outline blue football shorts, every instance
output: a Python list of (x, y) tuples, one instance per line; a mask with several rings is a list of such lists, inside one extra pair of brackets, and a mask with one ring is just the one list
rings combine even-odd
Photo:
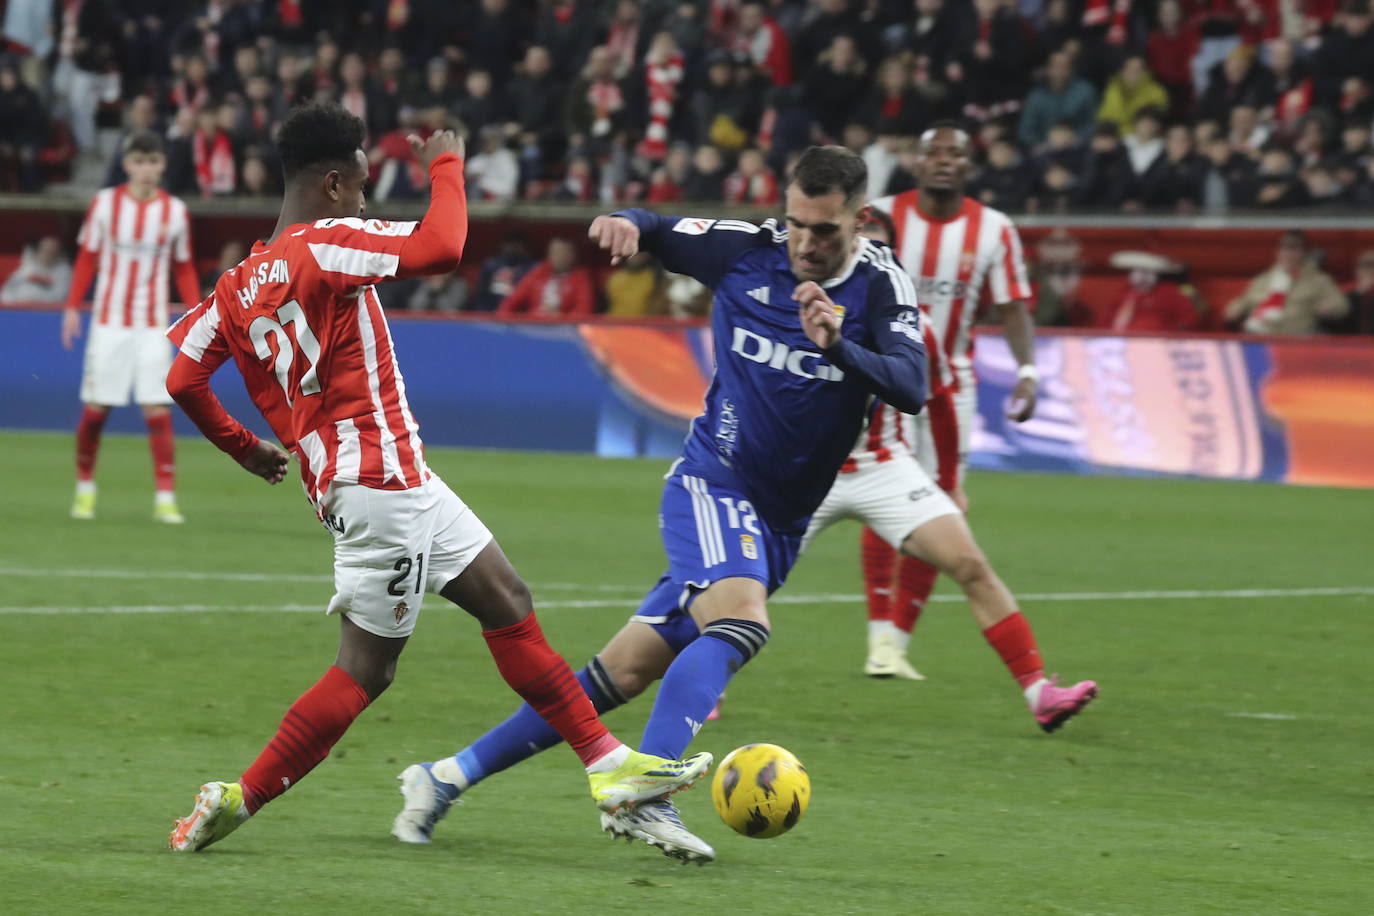
[(707, 482), (702, 478), (676, 473), (666, 480), (659, 513), (660, 533), (670, 566), (630, 619), (652, 625), (676, 653), (700, 635), (689, 611), (693, 599), (712, 582), (731, 577), (746, 577), (762, 582), (770, 595), (782, 585), (800, 553), (801, 536), (777, 534), (755, 512), (749, 500), (736, 490)]

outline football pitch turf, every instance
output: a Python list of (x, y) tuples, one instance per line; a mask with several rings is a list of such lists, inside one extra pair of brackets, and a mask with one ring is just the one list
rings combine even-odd
[[(146, 441), (109, 436), (100, 457), (98, 519), (69, 521), (72, 440), (66, 435), (0, 433), (0, 473), (7, 482), (0, 534), (0, 913), (552, 913), (1237, 914), (1374, 912), (1374, 739), (1371, 735), (1374, 493), (1196, 481), (973, 474), (973, 528), (1034, 627), (1048, 670), (1100, 682), (1101, 698), (1058, 734), (1041, 734), (1011, 680), (945, 582), (919, 625), (913, 660), (928, 682), (873, 681), (860, 674), (866, 644), (855, 525), (825, 534), (773, 603), (773, 641), (729, 687), (722, 720), (708, 723), (692, 747), (718, 756), (751, 740), (784, 744), (808, 766), (815, 795), (798, 828), (774, 841), (740, 838), (715, 818), (706, 783), (678, 797), (686, 823), (718, 850), (715, 864), (682, 868), (641, 844), (628, 847), (602, 836), (577, 759), (561, 747), (477, 786), (437, 829), (430, 847), (402, 846), (388, 832), (400, 802), (395, 776), (408, 763), (454, 752), (514, 708), (471, 618), (430, 596), (394, 683), (311, 776), (220, 844), (197, 856), (170, 853), (165, 835), (204, 780), (236, 778), (270, 736), (284, 710), (332, 661), (338, 624), (319, 613), (330, 596), (331, 540), (314, 519), (294, 480), (271, 489), (200, 441), (179, 441), (180, 528), (154, 525)], [(532, 588), (546, 634), (576, 669), (617, 629), (664, 566), (655, 522), (663, 462), (432, 449), (429, 462), (481, 514)], [(648, 695), (606, 717), (612, 730), (634, 744), (651, 707)]]

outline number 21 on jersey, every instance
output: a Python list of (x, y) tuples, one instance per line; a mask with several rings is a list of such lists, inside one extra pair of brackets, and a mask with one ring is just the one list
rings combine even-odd
[(295, 399), (291, 383), (291, 373), (298, 350), (304, 361), (304, 367), (299, 380), (299, 394), (307, 396), (321, 391), (316, 368), (320, 358), (320, 344), (308, 324), (303, 309), (295, 299), (282, 304), (277, 310), (275, 319), (265, 315), (257, 317), (251, 322), (248, 331), (258, 357), (265, 362), (270, 361), (277, 380), (282, 388), (289, 406), (294, 406)]

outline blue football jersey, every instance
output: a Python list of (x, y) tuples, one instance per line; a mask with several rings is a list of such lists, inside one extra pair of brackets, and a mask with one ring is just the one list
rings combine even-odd
[(804, 333), (793, 292), (800, 282), (789, 267), (786, 230), (771, 219), (758, 226), (744, 221), (665, 217), (642, 209), (616, 212), (640, 228), (640, 248), (657, 256), (669, 271), (690, 275), (715, 291), (711, 320), (716, 369), (701, 413), (692, 424), (677, 471), (746, 493), (756, 509), (778, 533), (799, 533), (827, 493), (862, 428), (871, 395), (911, 414), (920, 411), (926, 399), (927, 367), (914, 286), (888, 247), (862, 239), (846, 273), (820, 285), (842, 313), (842, 341), (822, 352)]

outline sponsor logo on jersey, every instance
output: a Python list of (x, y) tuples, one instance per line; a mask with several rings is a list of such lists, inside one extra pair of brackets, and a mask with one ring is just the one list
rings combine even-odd
[(394, 610), (395, 627), (400, 627), (409, 610), (408, 604), (404, 601), (400, 601), (395, 605)]
[(916, 291), (918, 299), (923, 300), (931, 298), (941, 299), (964, 298), (967, 294), (967, 283), (956, 280), (941, 279), (936, 277), (922, 276), (916, 280)]
[(891, 331), (905, 335), (910, 339), (918, 342), (922, 342), (922, 337), (917, 308), (907, 308), (899, 312), (895, 319), (890, 322), (889, 326)]
[(672, 231), (689, 235), (704, 235), (715, 222), (713, 219), (693, 218), (681, 218), (673, 227)]
[(757, 544), (753, 536), (749, 534), (740, 534), (740, 546), (742, 555), (748, 560), (758, 560), (758, 553)]
[(718, 453), (724, 462), (729, 466), (734, 453), (739, 431), (739, 420), (735, 410), (734, 403), (728, 398), (722, 398), (717, 418), (717, 429), (716, 436)]
[(792, 349), (783, 343), (771, 340), (744, 328), (734, 327), (731, 351), (745, 359), (757, 363), (807, 379), (817, 379), (825, 381), (841, 381), (845, 374), (836, 367), (822, 361), (822, 354), (813, 351)]
[(759, 287), (748, 292), (748, 296), (765, 305), (769, 303), (769, 287)]

